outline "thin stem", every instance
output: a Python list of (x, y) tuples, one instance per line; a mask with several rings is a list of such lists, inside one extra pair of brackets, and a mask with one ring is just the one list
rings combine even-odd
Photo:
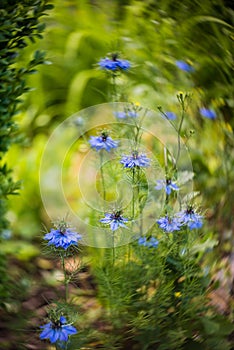
[(168, 160), (167, 153), (167, 149), (168, 148), (164, 147), (164, 158), (165, 172), (167, 178), (168, 172)]
[(103, 168), (102, 166), (103, 162), (103, 153), (101, 149), (100, 154), (100, 166), (101, 180), (102, 184), (103, 196), (104, 201), (106, 201), (106, 195), (105, 182)]
[(111, 76), (112, 76), (112, 92), (113, 90), (112, 94), (112, 98), (113, 102), (118, 102), (117, 89), (116, 80), (116, 76), (114, 72)]
[(68, 282), (66, 270), (65, 265), (65, 261), (63, 253), (61, 256), (61, 262), (64, 276), (64, 280), (65, 292), (65, 302), (67, 302), (68, 298)]
[(143, 220), (142, 209), (140, 201), (140, 169), (137, 169), (137, 193), (138, 201), (138, 205), (140, 216), (140, 233), (142, 236), (143, 230)]
[(181, 119), (178, 131), (178, 150), (176, 158), (176, 160), (175, 164), (177, 164), (180, 154), (181, 148), (180, 133), (181, 133), (182, 125), (184, 120), (184, 116), (185, 114), (183, 109)]
[(133, 166), (132, 171), (132, 186), (133, 190), (132, 201), (132, 219), (134, 219), (135, 213), (135, 169)]
[(113, 266), (115, 263), (115, 240), (114, 231), (112, 234), (112, 245), (113, 243), (112, 253), (113, 257), (112, 255), (113, 261)]
[[(166, 181), (168, 177), (168, 162), (167, 149), (168, 148), (164, 147), (164, 159), (165, 169)], [(167, 208), (169, 201), (169, 195), (166, 193), (165, 203), (166, 213), (167, 215)]]

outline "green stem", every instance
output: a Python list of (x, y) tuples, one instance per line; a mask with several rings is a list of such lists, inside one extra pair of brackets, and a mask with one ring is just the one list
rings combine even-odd
[(65, 302), (67, 302), (68, 298), (68, 282), (66, 270), (65, 265), (65, 259), (63, 253), (61, 256), (61, 262), (64, 276), (64, 280), (65, 292)]
[(140, 171), (141, 170), (137, 169), (137, 193), (138, 205), (140, 216), (140, 232), (141, 236), (143, 232), (143, 220), (142, 209), (140, 201)]
[[(165, 175), (167, 181), (168, 175), (168, 162), (167, 149), (168, 148), (164, 147), (164, 157), (165, 171)], [(166, 194), (165, 203), (166, 215), (167, 213), (167, 207), (169, 203), (169, 196), (170, 195)]]
[(132, 186), (133, 190), (132, 199), (132, 219), (134, 219), (135, 213), (135, 169), (133, 166), (132, 171)]
[(115, 263), (115, 240), (114, 231), (112, 234), (112, 245), (113, 243), (112, 253), (113, 257), (112, 255), (113, 261), (113, 266)]
[(117, 89), (116, 80), (116, 76), (113, 72), (112, 77), (112, 92), (113, 90), (112, 95), (112, 101), (114, 102), (118, 102)]
[(106, 201), (106, 195), (105, 182), (103, 168), (102, 166), (103, 162), (103, 154), (101, 149), (100, 154), (100, 166), (101, 180), (102, 184), (103, 196), (104, 201)]
[(175, 164), (175, 168), (177, 164), (179, 159), (181, 148), (181, 142), (180, 138), (181, 138), (180, 136), (183, 123), (185, 114), (184, 102), (182, 105), (182, 113), (180, 122), (178, 132), (178, 148)]

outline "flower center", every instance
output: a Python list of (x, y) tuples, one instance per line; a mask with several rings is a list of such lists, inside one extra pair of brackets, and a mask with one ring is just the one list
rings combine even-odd
[(117, 61), (118, 57), (118, 54), (117, 53), (113, 53), (112, 55), (112, 59), (113, 61)]
[(101, 133), (102, 141), (105, 142), (106, 142), (108, 135), (108, 133), (107, 132), (103, 132)]
[(119, 220), (121, 217), (121, 211), (116, 211), (113, 215), (113, 219), (115, 220)]
[(62, 324), (59, 320), (57, 321), (53, 321), (52, 323), (52, 327), (53, 329), (57, 329), (61, 328)]
[(192, 207), (191, 206), (186, 210), (186, 214), (190, 214), (188, 215), (194, 214), (194, 211)]
[(133, 151), (132, 154), (133, 158), (136, 159), (138, 158), (138, 151)]

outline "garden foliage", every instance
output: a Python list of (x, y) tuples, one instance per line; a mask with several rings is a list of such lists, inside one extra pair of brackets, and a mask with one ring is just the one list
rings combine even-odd
[[(45, 25), (39, 21), (40, 17), (44, 15), (51, 7), (46, 0), (29, 1), (25, 0), (20, 2), (11, 0), (7, 1), (0, 1), (0, 26), (1, 30), (0, 39), (0, 73), (1, 79), (0, 98), (1, 102), (0, 111), (0, 203), (0, 225), (1, 239), (7, 236), (7, 232), (8, 222), (6, 217), (8, 196), (17, 194), (20, 187), (20, 181), (13, 180), (12, 169), (7, 165), (6, 155), (11, 145), (22, 141), (15, 118), (20, 106), (22, 94), (30, 90), (26, 82), (26, 78), (28, 74), (35, 73), (35, 67), (44, 62), (44, 54), (39, 51), (35, 52), (33, 58), (29, 59), (27, 63), (20, 62), (21, 51), (31, 43), (34, 43), (37, 38), (41, 38)], [(2, 283), (5, 283), (3, 273), (1, 273)], [(1, 302), (5, 299), (1, 293)]]

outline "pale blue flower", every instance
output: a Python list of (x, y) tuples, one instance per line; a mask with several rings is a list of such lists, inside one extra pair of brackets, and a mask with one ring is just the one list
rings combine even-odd
[(67, 324), (67, 319), (63, 316), (61, 316), (59, 320), (55, 322), (50, 322), (45, 325), (40, 327), (44, 330), (40, 333), (40, 339), (49, 339), (51, 343), (62, 342), (67, 342), (70, 335), (76, 334), (77, 332), (76, 328), (69, 324)]
[(81, 240), (82, 236), (68, 228), (63, 229), (57, 228), (59, 229), (51, 229), (51, 231), (44, 236), (44, 239), (49, 241), (47, 245), (53, 245), (57, 248), (61, 247), (62, 248), (66, 250), (66, 249), (72, 245), (77, 245), (79, 240)]
[(165, 114), (167, 118), (167, 119), (171, 120), (175, 120), (177, 118), (176, 114), (170, 111), (166, 111), (168, 112), (165, 112)]
[(129, 110), (129, 111), (126, 112), (125, 110), (124, 112), (122, 111), (114, 112), (115, 117), (119, 119), (125, 119), (129, 117), (131, 118), (135, 118), (139, 115), (134, 111)]
[(174, 183), (176, 182), (172, 182), (171, 179), (168, 179), (164, 180), (157, 180), (157, 185), (155, 187), (156, 191), (157, 190), (165, 189), (166, 194), (169, 195), (171, 194), (171, 191), (178, 191), (179, 189), (179, 187)]
[(126, 225), (123, 223), (130, 221), (126, 218), (125, 218), (121, 215), (121, 211), (117, 211), (113, 213), (106, 213), (104, 218), (100, 220), (100, 222), (105, 224), (109, 224), (112, 231), (114, 231), (118, 229), (119, 227), (123, 227), (126, 228)]
[(179, 231), (181, 228), (181, 222), (177, 219), (179, 218), (173, 217), (175, 218), (170, 218), (167, 216), (165, 217), (163, 217), (158, 220), (157, 221), (158, 224), (160, 228), (167, 232)]
[(192, 72), (194, 71), (194, 67), (193, 67), (189, 64), (182, 60), (177, 60), (176, 62), (176, 66), (180, 69), (187, 72)]
[(131, 155), (125, 155), (121, 158), (120, 163), (124, 165), (124, 168), (145, 167), (149, 167), (150, 165), (150, 159), (144, 154), (139, 154), (139, 152), (137, 151), (133, 151)]
[(148, 239), (145, 237), (143, 236), (138, 239), (138, 244), (143, 246), (151, 248), (151, 247), (154, 248), (158, 247), (159, 241), (154, 237), (152, 237)]
[(113, 54), (111, 58), (106, 57), (106, 58), (101, 59), (98, 64), (103, 69), (111, 71), (124, 70), (124, 71), (128, 70), (131, 66), (130, 62), (126, 60), (120, 59), (119, 59), (117, 54)]
[(202, 221), (203, 217), (195, 212), (192, 207), (188, 207), (187, 210), (177, 213), (177, 216), (181, 223), (181, 225), (186, 225), (190, 230), (194, 229), (198, 229), (202, 227), (203, 223)]
[(204, 107), (202, 108), (200, 108), (200, 114), (204, 117), (210, 119), (215, 119), (217, 117), (216, 113), (213, 109), (209, 109)]
[(94, 148), (96, 151), (105, 150), (110, 153), (111, 149), (119, 147), (118, 146), (118, 141), (114, 141), (106, 132), (102, 132), (100, 136), (91, 136), (91, 139), (90, 137), (89, 142), (92, 148)]

